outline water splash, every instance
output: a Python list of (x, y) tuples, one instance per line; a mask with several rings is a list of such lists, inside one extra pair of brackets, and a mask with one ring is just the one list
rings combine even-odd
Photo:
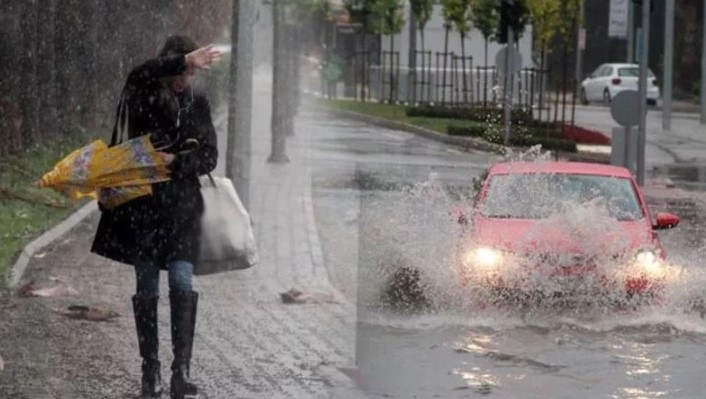
[[(362, 200), (359, 290), (359, 300), (366, 311), (361, 315), (363, 322), (415, 329), (462, 326), (470, 328), (518, 328), (529, 326), (558, 329), (570, 326), (597, 332), (618, 331), (626, 328), (667, 325), (677, 330), (706, 334), (706, 324), (697, 313), (687, 313), (702, 297), (706, 274), (697, 266), (701, 248), (689, 248), (690, 256), (684, 253), (666, 267), (664, 290), (659, 300), (637, 307), (616, 307), (615, 303), (626, 298), (624, 284), (616, 284), (613, 291), (597, 301), (594, 293), (588, 289), (580, 302), (548, 301), (529, 307), (522, 303), (501, 307), (495, 306), (488, 290), (477, 285), (461, 283), (457, 266), (460, 246), (473, 242), (472, 227), (458, 224), (456, 210), (472, 209), (476, 193), (472, 183), (465, 192), (449, 192), (432, 173), (427, 181), (399, 191), (369, 191)], [(633, 255), (632, 236), (616, 220), (614, 211), (602, 201), (579, 203), (574, 197), (565, 200), (547, 217), (536, 222), (518, 245), (530, 247), (541, 241), (546, 242), (547, 231), (582, 245), (582, 251), (596, 261), (599, 273), (619, 282), (629, 274)], [(423, 313), (412, 316), (389, 313), (383, 301), (385, 290), (398, 272), (403, 269), (418, 271), (418, 284), (423, 292)], [(527, 151), (510, 153), (504, 161), (517, 162), (550, 162), (550, 155), (537, 146)], [(541, 292), (554, 292), (558, 288), (546, 279), (546, 270), (540, 270), (531, 279), (532, 287)], [(556, 197), (555, 191), (540, 184), (532, 190), (533, 197)], [(544, 251), (538, 250), (527, 261), (541, 264), (538, 259)], [(410, 303), (408, 308), (419, 308)], [(556, 262), (563, 262), (560, 255)]]

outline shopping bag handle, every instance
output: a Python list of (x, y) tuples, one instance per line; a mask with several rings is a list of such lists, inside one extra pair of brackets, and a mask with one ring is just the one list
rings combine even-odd
[(197, 149), (200, 145), (199, 141), (195, 139), (191, 138), (185, 140), (184, 144), (186, 148), (176, 153), (179, 155), (182, 155), (187, 154)]

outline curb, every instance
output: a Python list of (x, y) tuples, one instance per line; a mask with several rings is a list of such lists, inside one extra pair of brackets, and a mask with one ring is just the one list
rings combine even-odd
[[(446, 136), (428, 129), (401, 122), (393, 121), (383, 118), (367, 115), (352, 111), (340, 110), (319, 106), (315, 106), (316, 109), (326, 112), (335, 117), (350, 119), (370, 124), (381, 126), (389, 129), (408, 132), (428, 139), (446, 144), (455, 146), (467, 151), (473, 149), (503, 155), (506, 153), (507, 147), (490, 143), (484, 141), (466, 137), (462, 137)], [(610, 156), (600, 154), (586, 153), (551, 152), (558, 158), (574, 162), (582, 162), (610, 164)]]
[(31, 259), (36, 253), (50, 244), (62, 236), (84, 220), (98, 209), (96, 201), (92, 201), (73, 213), (66, 219), (47, 231), (24, 247), (17, 261), (9, 267), (6, 278), (9, 289), (16, 287), (23, 275)]
[(315, 108), (326, 112), (334, 116), (344, 118), (360, 121), (365, 123), (377, 125), (394, 130), (405, 131), (432, 140), (459, 147), (466, 150), (472, 149), (499, 154), (505, 154), (506, 148), (502, 146), (471, 138), (457, 137), (443, 135), (428, 129), (412, 125), (405, 123), (345, 110), (338, 110), (319, 106), (315, 106)]

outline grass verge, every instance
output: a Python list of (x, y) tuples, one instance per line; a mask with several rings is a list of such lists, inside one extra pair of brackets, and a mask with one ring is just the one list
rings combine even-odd
[[(57, 162), (74, 150), (95, 140), (96, 136), (80, 130), (73, 134), (50, 139), (0, 161), (0, 276), (5, 276), (7, 268), (17, 257), (26, 244), (67, 217), (85, 202), (74, 203), (49, 189), (40, 189), (33, 186), (34, 182), (41, 178), (43, 174), (51, 170)], [(0, 281), (0, 288), (6, 284), (3, 277)]]
[(406, 106), (402, 105), (384, 104), (373, 102), (365, 102), (367, 103), (343, 100), (316, 99), (314, 104), (339, 110), (350, 111), (405, 123), (434, 131), (440, 134), (446, 135), (448, 126), (450, 125), (462, 127), (480, 127), (484, 125), (480, 122), (454, 119), (440, 118), (434, 118), (418, 116), (408, 117), (406, 114)]

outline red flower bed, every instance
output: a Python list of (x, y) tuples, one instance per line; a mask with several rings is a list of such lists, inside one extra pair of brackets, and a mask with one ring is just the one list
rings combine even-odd
[(562, 132), (562, 138), (574, 141), (579, 144), (602, 145), (611, 145), (611, 139), (605, 134), (599, 131), (591, 130), (578, 126), (573, 125), (573, 126), (568, 125), (563, 127)]

